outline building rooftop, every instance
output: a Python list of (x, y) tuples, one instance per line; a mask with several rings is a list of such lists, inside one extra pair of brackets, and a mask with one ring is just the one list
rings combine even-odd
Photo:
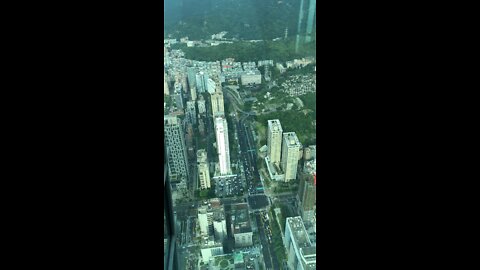
[(291, 228), (294, 242), (297, 243), (298, 248), (310, 247), (311, 245), (310, 238), (309, 240), (308, 234), (304, 225), (302, 218), (298, 216), (299, 217), (288, 217), (286, 220), (290, 227)]
[(232, 204), (232, 213), (231, 222), (233, 229), (233, 233), (236, 234), (242, 233), (253, 232), (252, 231), (249, 214), (248, 211), (248, 204), (244, 203), (240, 204), (236, 204), (234, 208)]
[(284, 140), (285, 140), (290, 143), (288, 144), (292, 146), (297, 146), (301, 147), (301, 144), (295, 132), (285, 132), (287, 133), (283, 133)]
[(268, 120), (268, 128), (273, 131), (277, 131), (282, 132), (282, 129), (280, 121), (278, 119), (274, 119), (272, 120)]
[(198, 211), (200, 214), (204, 214), (208, 212), (215, 212), (219, 211), (222, 213), (224, 213), (224, 206), (218, 198), (212, 198), (212, 199), (204, 201), (202, 205), (198, 207)]
[(178, 118), (176, 116), (164, 115), (164, 124), (167, 125), (178, 125), (179, 123)]

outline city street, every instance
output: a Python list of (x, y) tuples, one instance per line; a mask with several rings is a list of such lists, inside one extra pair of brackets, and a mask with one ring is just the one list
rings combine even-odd
[(244, 187), (242, 182), (238, 176), (232, 176), (234, 177), (223, 178), (219, 178), (215, 180), (215, 192), (216, 196), (220, 198), (225, 197), (237, 195), (235, 196), (242, 196), (244, 191)]
[(280, 264), (277, 259), (274, 253), (274, 248), (273, 244), (270, 239), (267, 238), (269, 234), (266, 228), (267, 225), (263, 222), (262, 215), (259, 211), (255, 215), (256, 220), (259, 232), (260, 240), (263, 248), (262, 249), (263, 255), (265, 260), (265, 264), (267, 269), (281, 269)]

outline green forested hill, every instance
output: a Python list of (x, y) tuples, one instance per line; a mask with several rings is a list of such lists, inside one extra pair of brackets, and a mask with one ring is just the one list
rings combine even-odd
[(298, 21), (299, 6), (300, 0), (189, 0), (165, 0), (165, 9), (164, 13), (165, 17), (165, 37), (169, 36), (176, 38), (187, 36), (191, 39), (207, 39), (210, 35), (225, 31), (229, 31), (228, 37), (235, 37), (241, 39), (272, 39), (284, 36), (285, 28), (288, 28), (289, 37), (295, 35)]
[(294, 39), (292, 38), (287, 40), (274, 41), (266, 41), (253, 43), (247, 42), (238, 42), (231, 44), (223, 44), (212, 47), (187, 47), (183, 44), (177, 44), (172, 47), (176, 49), (181, 49), (185, 52), (186, 58), (201, 61), (213, 61), (222, 60), (228, 58), (233, 58), (237, 61), (242, 62), (246, 62), (264, 60), (273, 60), (276, 62), (283, 62), (292, 60), (296, 58), (301, 58), (307, 56), (316, 56), (315, 48), (316, 42), (302, 45), (299, 48), (299, 52), (295, 53)]

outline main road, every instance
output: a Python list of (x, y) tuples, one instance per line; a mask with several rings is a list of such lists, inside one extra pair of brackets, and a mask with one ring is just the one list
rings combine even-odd
[(268, 269), (281, 269), (280, 264), (275, 254), (274, 253), (274, 249), (273, 242), (269, 241), (267, 238), (268, 233), (266, 232), (266, 228), (267, 226), (263, 221), (261, 217), (261, 213), (255, 213), (255, 217), (257, 222), (258, 230), (262, 246), (262, 250), (266, 267)]

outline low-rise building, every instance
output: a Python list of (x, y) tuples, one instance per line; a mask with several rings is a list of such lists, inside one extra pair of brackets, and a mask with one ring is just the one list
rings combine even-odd
[(209, 262), (210, 259), (215, 256), (222, 255), (224, 254), (224, 252), (222, 244), (213, 242), (214, 241), (208, 241), (207, 244), (201, 247), (201, 254), (203, 262), (205, 263)]
[(242, 203), (240, 204), (232, 205), (231, 230), (232, 235), (234, 236), (235, 242), (235, 248), (251, 246), (253, 245), (253, 233), (251, 225), (250, 218), (248, 211), (248, 203)]
[(261, 78), (262, 78), (260, 71), (256, 70), (252, 70), (246, 72), (241, 75), (241, 81), (242, 85), (252, 85), (261, 84), (262, 82)]

